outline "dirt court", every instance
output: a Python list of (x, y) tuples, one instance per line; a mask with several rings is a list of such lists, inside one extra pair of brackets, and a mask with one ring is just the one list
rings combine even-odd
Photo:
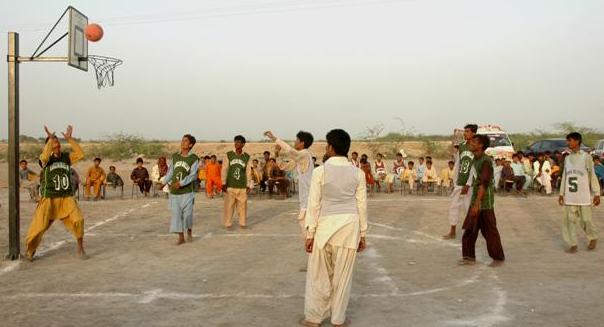
[[(170, 216), (166, 199), (113, 199), (97, 202), (80, 202), (86, 221), (86, 247), (90, 257), (86, 262), (75, 258), (75, 241), (59, 222), (46, 233), (36, 262), (0, 262), (0, 326), (296, 326), (303, 313), (305, 273), (298, 271), (304, 265), (305, 257), (295, 221), (298, 205), (296, 198), (288, 200), (250, 199), (249, 230), (224, 231), (219, 224), (222, 207), (222, 199), (209, 200), (198, 193), (195, 212), (194, 242), (175, 247), (175, 236), (167, 234)], [(480, 237), (477, 246), (478, 265), (468, 267), (456, 266), (460, 253), (460, 241), (442, 241), (439, 236), (448, 230), (446, 215), (450, 199), (442, 195), (408, 196), (378, 194), (369, 200), (368, 250), (360, 255), (357, 262), (348, 314), (354, 326), (602, 326), (604, 310), (604, 249), (587, 252), (582, 234), (579, 254), (566, 254), (560, 232), (562, 212), (554, 197), (497, 197), (496, 210), (507, 261), (503, 267), (490, 268), (484, 242)], [(7, 252), (7, 189), (0, 191), (0, 249)], [(35, 207), (22, 192), (22, 241)], [(603, 230), (604, 211), (596, 208), (593, 221)]]

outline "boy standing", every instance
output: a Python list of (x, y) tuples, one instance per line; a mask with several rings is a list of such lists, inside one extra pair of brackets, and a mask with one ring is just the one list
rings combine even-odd
[(309, 149), (312, 145), (314, 141), (314, 137), (311, 133), (303, 131), (298, 132), (295, 143), (293, 148), (288, 144), (275, 136), (270, 130), (264, 133), (269, 139), (277, 145), (276, 157), (279, 157), (280, 151), (282, 151), (293, 160), (283, 167), (284, 170), (291, 171), (295, 169), (297, 173), (299, 181), (299, 201), (300, 211), (298, 217), (298, 222), (300, 226), (302, 235), (305, 237), (305, 218), (306, 214), (311, 180), (314, 167), (312, 160), (312, 154)]
[(162, 185), (159, 189), (163, 189), (163, 184), (169, 186), (169, 199), (172, 216), (170, 227), (170, 233), (178, 233), (178, 238), (177, 245), (185, 244), (184, 232), (187, 231), (187, 241), (192, 242), (192, 234), (193, 214), (195, 195), (195, 182), (197, 177), (199, 164), (199, 158), (191, 152), (197, 140), (192, 135), (187, 134), (182, 137), (180, 152), (173, 154), (171, 164), (166, 175), (160, 179)]
[(212, 199), (219, 193), (214, 190), (222, 188), (221, 167), (217, 162), (217, 158), (215, 155), (211, 155), (209, 163), (206, 166), (206, 196)]
[(488, 253), (493, 260), (490, 266), (497, 266), (503, 263), (505, 257), (496, 223), (496, 219), (494, 211), (494, 197), (495, 199), (493, 172), (494, 174), (492, 159), (483, 152), (491, 145), (488, 136), (484, 135), (474, 135), (470, 143), (470, 148), (474, 155), (473, 168), (477, 175), (473, 182), (472, 205), (466, 218), (463, 225), (464, 233), (462, 239), (462, 258), (459, 263), (462, 265), (471, 265), (475, 263), (475, 244), (480, 230), (486, 241)]
[(582, 138), (581, 134), (574, 132), (567, 135), (566, 139), (571, 153), (567, 156), (565, 160), (559, 199), (559, 204), (565, 206), (565, 214), (563, 222), (562, 233), (564, 240), (568, 246), (567, 253), (573, 253), (577, 252), (577, 243), (576, 230), (578, 225), (583, 229), (589, 241), (588, 249), (591, 250), (595, 249), (598, 237), (598, 231), (592, 221), (591, 205), (598, 206), (600, 203), (600, 186), (594, 171), (594, 166), (590, 156), (580, 149)]
[(235, 151), (229, 151), (223, 161), (221, 178), (223, 183), (222, 189), (224, 194), (224, 207), (223, 224), (225, 228), (230, 229), (232, 226), (232, 219), (234, 212), (237, 207), (239, 216), (239, 226), (243, 229), (247, 228), (247, 202), (248, 194), (253, 187), (253, 181), (251, 171), (251, 166), (249, 163), (250, 155), (242, 151), (246, 143), (246, 139), (240, 135), (234, 137), (234, 143)]
[(477, 124), (467, 124), (464, 128), (464, 142), (459, 145), (455, 158), (455, 165), (454, 182), (455, 186), (451, 195), (451, 202), (449, 210), (449, 217), (450, 229), (449, 233), (443, 236), (443, 239), (456, 239), (456, 227), (460, 219), (460, 210), (466, 215), (469, 207), (472, 195), (468, 193), (472, 184), (472, 179), (471, 168), (474, 155), (470, 149), (468, 143), (476, 133), (478, 128)]

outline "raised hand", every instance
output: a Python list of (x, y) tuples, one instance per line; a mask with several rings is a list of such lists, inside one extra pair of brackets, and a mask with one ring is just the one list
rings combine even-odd
[(48, 137), (51, 137), (55, 135), (52, 131), (51, 133), (50, 131), (46, 125), (45, 124), (44, 129)]
[(67, 140), (70, 140), (72, 138), (73, 128), (71, 125), (68, 125), (65, 133), (62, 133), (63, 137)]
[(276, 139), (276, 138), (272, 132), (273, 131), (266, 131), (264, 134), (265, 136), (273, 141), (277, 140)]

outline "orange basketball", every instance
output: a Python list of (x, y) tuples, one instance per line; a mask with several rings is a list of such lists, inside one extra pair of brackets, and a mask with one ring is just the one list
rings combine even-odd
[(104, 32), (101, 26), (95, 23), (90, 23), (92, 24), (87, 25), (85, 29), (85, 36), (89, 41), (96, 42), (102, 39)]

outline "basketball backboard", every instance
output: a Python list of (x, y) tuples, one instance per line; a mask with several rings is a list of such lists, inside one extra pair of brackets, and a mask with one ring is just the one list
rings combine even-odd
[(88, 41), (85, 36), (85, 29), (88, 24), (88, 18), (76, 9), (70, 6), (68, 7), (69, 21), (69, 28), (68, 35), (69, 39), (68, 44), (68, 65), (86, 71), (88, 70)]

